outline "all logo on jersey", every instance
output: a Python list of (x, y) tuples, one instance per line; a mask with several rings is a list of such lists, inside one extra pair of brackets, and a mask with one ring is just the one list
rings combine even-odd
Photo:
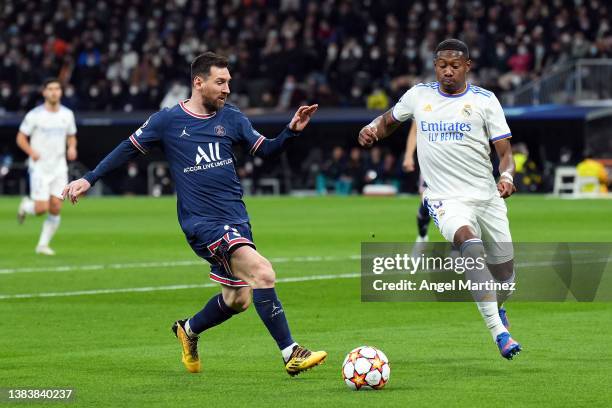
[(196, 165), (184, 168), (184, 173), (196, 172), (227, 165), (233, 163), (233, 158), (226, 159), (222, 159), (220, 155), (220, 142), (208, 143), (202, 146), (198, 144), (195, 157), (195, 164)]
[(467, 118), (471, 116), (472, 112), (472, 108), (470, 104), (465, 104), (462, 110), (462, 112), (463, 116)]
[(224, 136), (226, 135), (226, 131), (224, 127), (221, 125), (216, 125), (214, 129), (216, 135), (219, 136)]
[(198, 153), (196, 155), (196, 165), (200, 164), (201, 161), (204, 160), (208, 163), (221, 160), (219, 153), (219, 142), (215, 143), (208, 143), (208, 155), (200, 145), (197, 149)]
[(427, 112), (431, 112), (432, 110), (432, 108), (430, 104), (428, 104), (424, 106), (423, 111)]

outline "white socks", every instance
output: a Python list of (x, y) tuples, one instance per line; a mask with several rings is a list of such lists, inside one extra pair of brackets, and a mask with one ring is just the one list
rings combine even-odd
[[(507, 331), (499, 316), (496, 290), (473, 290), (472, 295), (487, 327), (495, 341), (498, 335)], [(481, 239), (471, 239), (464, 242), (461, 248), (461, 255), (466, 258), (471, 258), (475, 260), (478, 258), (484, 259), (484, 248)], [(475, 268), (466, 271), (466, 278), (473, 283), (479, 283), (495, 281), (485, 264), (483, 269)]]
[(198, 334), (194, 333), (191, 328), (189, 323), (189, 319), (188, 318), (184, 325), (184, 328), (186, 333), (190, 338), (194, 339), (198, 337)]
[[(53, 236), (57, 230), (59, 226), (61, 218), (60, 215), (55, 215), (49, 214), (44, 222), (38, 244), (38, 247), (47, 247), (49, 244)], [(32, 201), (32, 205), (34, 204)]]
[(484, 321), (492, 336), (493, 340), (496, 340), (497, 336), (502, 333), (507, 332), (507, 330), (503, 324), (499, 315), (497, 303), (496, 301), (492, 302), (482, 302), (476, 301), (477, 306), (482, 316)]
[(293, 343), (287, 347), (281, 350), (282, 356), (286, 364), (290, 358), (293, 351), (294, 347), (298, 345), (296, 342)]
[[(498, 305), (500, 308), (513, 292), (512, 290), (500, 290), (498, 291), (497, 292), (497, 299)], [(516, 275), (514, 270), (513, 269), (511, 277), (506, 280), (502, 281), (498, 281), (496, 282), (503, 283), (514, 283), (515, 281), (515, 277)]]

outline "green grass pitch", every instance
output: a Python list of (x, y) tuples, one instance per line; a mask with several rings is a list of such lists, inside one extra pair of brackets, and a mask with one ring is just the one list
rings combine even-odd
[[(285, 375), (276, 346), (252, 309), (203, 335), (199, 344), (204, 371), (199, 375), (188, 374), (181, 364), (179, 346), (169, 329), (173, 321), (196, 312), (219, 289), (209, 284), (207, 265), (201, 264), (186, 243), (176, 219), (174, 199), (128, 198), (85, 199), (76, 207), (66, 206), (53, 246), (58, 256), (50, 258), (33, 255), (42, 220), (29, 218), (22, 227), (15, 223), (16, 198), (1, 198), (0, 203), (0, 387), (74, 387), (77, 399), (68, 406), (158, 407), (181, 406), (390, 406), (526, 406), (609, 407), (612, 400), (612, 303), (508, 303), (513, 335), (526, 349), (514, 362), (501, 359), (473, 303), (360, 303), (359, 279), (353, 277), (277, 283), (294, 337), (308, 347), (327, 350), (330, 356), (324, 365), (295, 378)], [(414, 240), (417, 198), (324, 197), (320, 198), (252, 198), (247, 200), (258, 250), (273, 261), (279, 278), (358, 273), (360, 242)], [(586, 241), (612, 242), (612, 200), (561, 200), (535, 196), (515, 196), (507, 202), (514, 241)], [(350, 392), (341, 380), (341, 363), (348, 350), (363, 344), (380, 347), (391, 361), (391, 381), (381, 392)], [(442, 240), (432, 224), (429, 236)], [(55, 294), (50, 297), (31, 297), (39, 293)]]

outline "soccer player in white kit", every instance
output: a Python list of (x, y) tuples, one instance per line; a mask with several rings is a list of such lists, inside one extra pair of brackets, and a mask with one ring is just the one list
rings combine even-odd
[[(511, 134), (501, 106), (494, 93), (468, 83), (466, 77), (471, 65), (467, 46), (459, 40), (449, 39), (439, 44), (435, 51), (434, 62), (437, 82), (415, 85), (405, 93), (394, 107), (375, 119), (361, 130), (358, 139), (360, 144), (367, 147), (392, 133), (400, 123), (412, 118), (417, 126), (417, 153), (423, 176), (427, 185), (423, 200), (442, 235), (459, 249), (462, 257), (475, 259), (485, 256), (487, 268), (466, 271), (466, 278), (473, 282), (514, 282), (513, 253), (506, 206), (504, 200), (514, 192), (513, 177), (515, 167), (509, 140)], [(503, 358), (511, 359), (520, 352), (521, 346), (508, 333), (509, 324), (503, 304), (511, 291), (481, 291), (471, 293)], [(492, 166), (489, 156), (491, 142), (500, 158), (499, 171), (501, 176), (496, 185), (492, 173)]]
[(63, 187), (68, 183), (68, 170), (66, 158), (71, 161), (77, 159), (77, 152), (76, 127), (74, 114), (70, 109), (60, 104), (62, 93), (61, 85), (58, 79), (53, 78), (44, 81), (42, 93), (44, 98), (44, 103), (28, 112), (20, 126), (17, 136), (17, 144), (29, 157), (28, 162), (30, 178), (30, 198), (26, 197), (21, 201), (18, 210), (18, 222), (22, 223), (27, 215), (41, 215), (49, 213), (43, 224), (39, 240), (35, 250), (37, 254), (50, 255), (56, 254), (48, 245), (59, 226)]

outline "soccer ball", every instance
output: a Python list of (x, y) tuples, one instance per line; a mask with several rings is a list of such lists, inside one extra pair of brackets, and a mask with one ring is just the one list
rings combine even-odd
[(389, 380), (390, 372), (390, 367), (388, 359), (382, 351), (370, 346), (362, 346), (354, 349), (348, 354), (344, 360), (342, 368), (342, 376), (345, 383), (351, 390), (372, 389), (382, 389)]

